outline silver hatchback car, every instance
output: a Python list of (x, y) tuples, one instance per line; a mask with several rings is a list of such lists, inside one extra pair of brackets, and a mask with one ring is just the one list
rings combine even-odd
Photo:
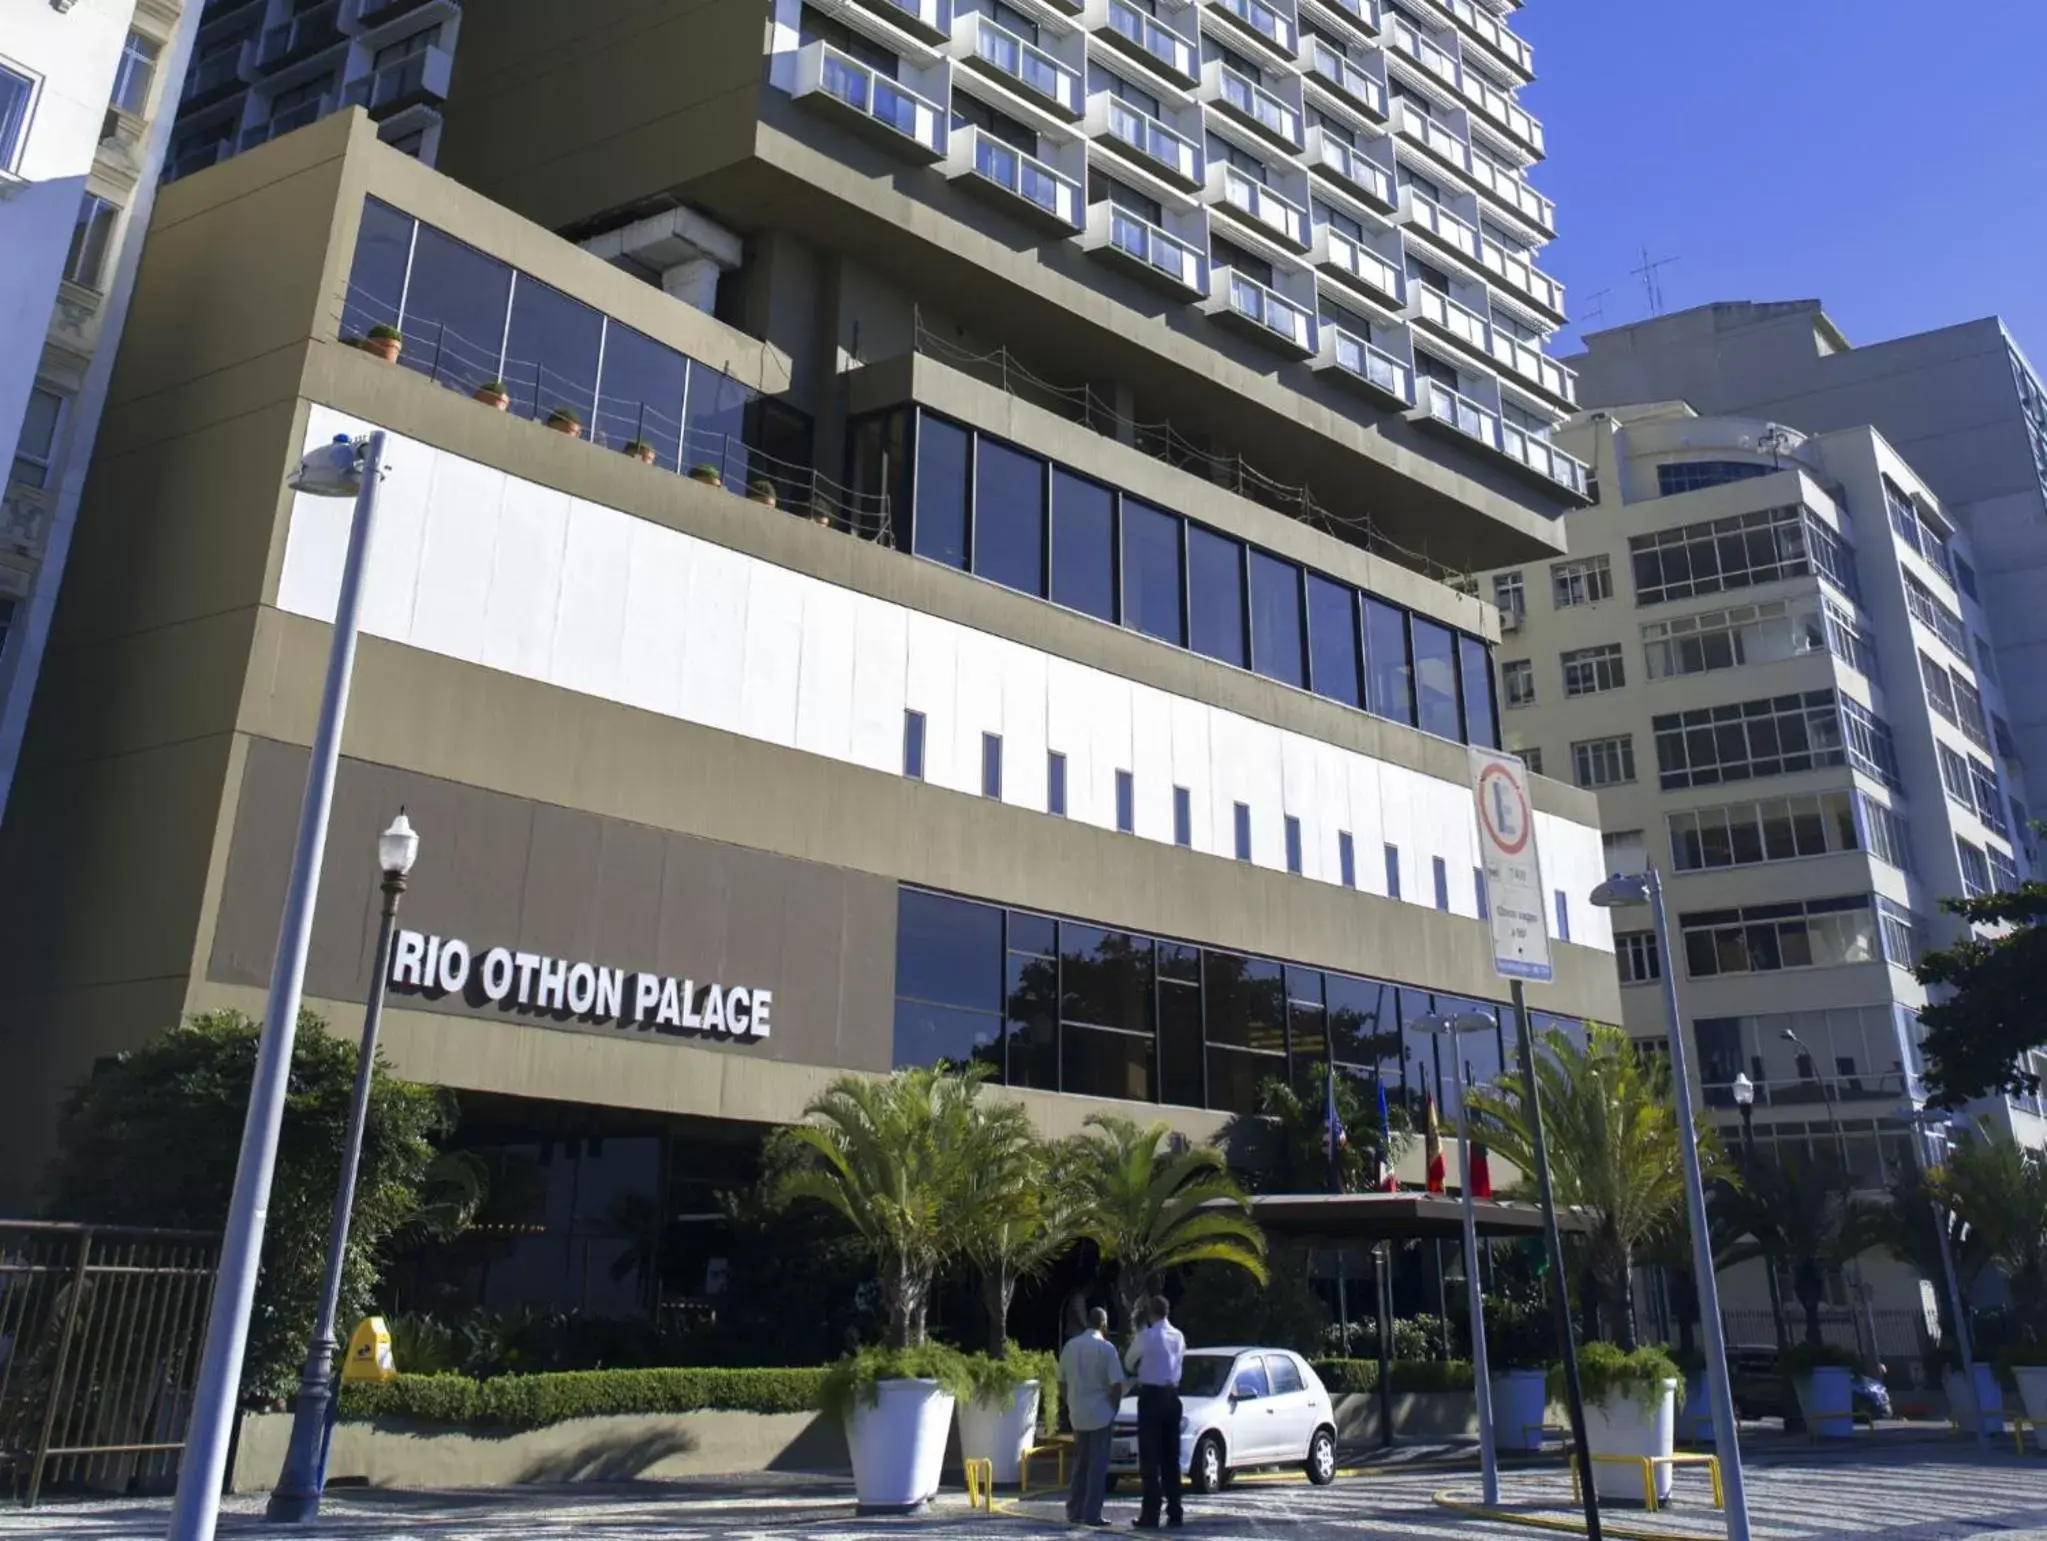
[[(1332, 1482), (1336, 1474), (1336, 1422), (1331, 1398), (1310, 1365), (1300, 1356), (1282, 1348), (1225, 1347), (1190, 1350), (1185, 1355), (1181, 1384), (1180, 1464), (1196, 1493), (1216, 1492), (1238, 1471), (1262, 1467), (1300, 1467), (1316, 1485)], [(1113, 1426), (1110, 1469), (1113, 1476), (1133, 1475), (1138, 1469), (1136, 1397), (1124, 1401)]]

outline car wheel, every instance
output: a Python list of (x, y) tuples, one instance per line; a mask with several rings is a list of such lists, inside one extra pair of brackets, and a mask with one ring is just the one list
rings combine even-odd
[(1196, 1494), (1211, 1494), (1221, 1490), (1229, 1476), (1224, 1461), (1224, 1451), (1220, 1438), (1213, 1434), (1206, 1434), (1197, 1442), (1190, 1465), (1189, 1484)]
[(1326, 1428), (1317, 1429), (1311, 1441), (1305, 1465), (1307, 1477), (1313, 1485), (1328, 1485), (1334, 1481), (1336, 1474), (1336, 1455), (1333, 1432)]

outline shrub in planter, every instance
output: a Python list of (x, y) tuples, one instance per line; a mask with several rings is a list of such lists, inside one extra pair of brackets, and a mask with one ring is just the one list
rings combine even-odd
[(583, 427), (580, 415), (571, 408), (564, 406), (558, 406), (550, 410), (545, 420), (546, 427), (570, 437), (581, 437)]
[[(1681, 1378), (1678, 1367), (1660, 1347), (1646, 1346), (1629, 1353), (1610, 1343), (1591, 1342), (1579, 1349), (1579, 1367), (1585, 1407), (1587, 1441), (1591, 1455), (1667, 1456), (1674, 1452), (1675, 1392)], [(1642, 1500), (1640, 1470), (1628, 1464), (1591, 1461), (1594, 1485), (1602, 1498), (1622, 1502)], [(1548, 1393), (1559, 1401), (1565, 1396), (1563, 1366), (1558, 1363), (1548, 1371)], [(1657, 1468), (1656, 1491), (1659, 1503), (1669, 1494), (1670, 1468)]]
[(637, 438), (626, 442), (622, 447), (622, 452), (639, 460), (645, 465), (654, 465), (656, 458), (656, 450), (652, 444)]
[(749, 499), (769, 507), (778, 507), (778, 495), (775, 483), (766, 477), (760, 476), (752, 479), (748, 484), (747, 494)]
[(510, 403), (509, 392), (503, 380), (491, 379), (480, 384), (473, 394), (473, 399), (502, 412), (508, 410)]
[(722, 488), (723, 483), (721, 474), (717, 467), (707, 463), (700, 463), (692, 468), (688, 474), (690, 479), (713, 487)]
[(403, 338), (398, 329), (387, 324), (379, 323), (371, 327), (357, 345), (363, 351), (373, 354), (389, 364), (397, 363), (402, 352)]
[(442, 1426), (520, 1430), (542, 1428), (574, 1418), (687, 1412), (710, 1409), (771, 1413), (810, 1412), (823, 1406), (826, 1369), (679, 1368), (580, 1371), (529, 1375), (502, 1375), (480, 1380), (456, 1373), (403, 1374), (383, 1383), (346, 1383), (341, 1392), (341, 1416), (348, 1419), (386, 1418)]
[(1859, 1360), (1852, 1351), (1831, 1344), (1803, 1342), (1788, 1347), (1781, 1360), (1809, 1430), (1817, 1437), (1842, 1438), (1853, 1436), (1853, 1377)]
[(909, 1348), (864, 1348), (829, 1368), (821, 1389), (826, 1413), (844, 1419), (860, 1509), (864, 1512), (906, 1512), (916, 1510), (937, 1492), (952, 1414), (960, 1399), (972, 1395), (973, 1383), (964, 1355), (944, 1345), (929, 1342)]
[(991, 1460), (994, 1482), (1005, 1485), (1019, 1482), (1023, 1450), (1057, 1430), (1059, 1411), (1059, 1374), (1057, 1357), (1049, 1353), (1024, 1351), (1010, 1343), (1004, 1355), (973, 1354), (965, 1359), (972, 1392), (957, 1405), (961, 1457)]

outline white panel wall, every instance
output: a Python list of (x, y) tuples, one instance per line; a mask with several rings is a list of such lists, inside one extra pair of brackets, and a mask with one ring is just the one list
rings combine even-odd
[[(1047, 805), (1047, 750), (1067, 755), (1068, 818), (1113, 830), (1117, 770), (1134, 773), (1136, 836), (1172, 841), (1174, 787), (1189, 789), (1194, 850), (1233, 857), (1235, 803), (1250, 805), (1255, 864), (1285, 870), (1284, 818), (1301, 820), (1303, 880), (1339, 882), (1339, 832), (1354, 836), (1358, 887), (1385, 894), (1384, 842), (1400, 847), (1403, 900), (1434, 905), (1433, 857), (1446, 862), (1451, 911), (1476, 916), (1474, 819), (1466, 784), (1440, 780), (821, 581), (394, 436), (365, 600), (365, 629), (378, 636), (673, 717), (882, 771), (901, 773), (905, 709), (926, 716), (925, 780), (972, 796), (981, 794), (983, 733), (1003, 738), (1003, 802), (1041, 810)], [(350, 507), (343, 499), (296, 498), (277, 601), (285, 611), (332, 620)], [(1569, 894), (1572, 940), (1610, 951), (1611, 927), (1583, 898), (1603, 874), (1598, 830), (1537, 814), (1546, 883)], [(370, 427), (316, 407), (307, 445)]]

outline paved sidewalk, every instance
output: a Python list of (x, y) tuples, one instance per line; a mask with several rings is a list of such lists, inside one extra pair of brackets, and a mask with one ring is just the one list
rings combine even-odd
[[(958, 1494), (947, 1494), (930, 1513), (910, 1519), (857, 1519), (847, 1483), (803, 1477), (661, 1484), (647, 1483), (448, 1493), (337, 1492), (307, 1535), (405, 1541), (837, 1541), (977, 1541), (987, 1538), (1082, 1535), (1064, 1523), (1057, 1495), (1008, 1501), (995, 1516), (968, 1511)], [(1758, 1450), (1748, 1474), (1756, 1541), (1960, 1541), (1995, 1536), (2002, 1541), (2047, 1541), (2047, 1456), (2015, 1457), (2008, 1446), (1983, 1456), (1962, 1443), (1921, 1440), (1862, 1442), (1850, 1450), (1804, 1447)], [(1318, 1490), (1297, 1479), (1244, 1479), (1222, 1495), (1188, 1499), (1188, 1535), (1205, 1538), (1287, 1538), (1291, 1541), (1534, 1536), (1539, 1532), (1466, 1517), (1437, 1503), (1439, 1493), (1475, 1503), (1477, 1474), (1467, 1468), (1370, 1472)], [(0, 1510), (0, 1537), (48, 1537), (55, 1541), (151, 1541), (164, 1533), (165, 1501), (50, 1504), (36, 1511)], [(1608, 1514), (1614, 1526), (1709, 1541), (1725, 1534), (1721, 1518), (1706, 1502), (1704, 1473), (1680, 1475), (1678, 1504), (1654, 1516), (1617, 1508)], [(1576, 1520), (1567, 1478), (1556, 1468), (1507, 1471), (1502, 1503), (1517, 1514), (1557, 1521)], [(223, 1537), (279, 1536), (262, 1522), (260, 1497), (230, 1500), (220, 1529)], [(1135, 1515), (1134, 1501), (1118, 1494), (1108, 1512), (1121, 1523)]]

